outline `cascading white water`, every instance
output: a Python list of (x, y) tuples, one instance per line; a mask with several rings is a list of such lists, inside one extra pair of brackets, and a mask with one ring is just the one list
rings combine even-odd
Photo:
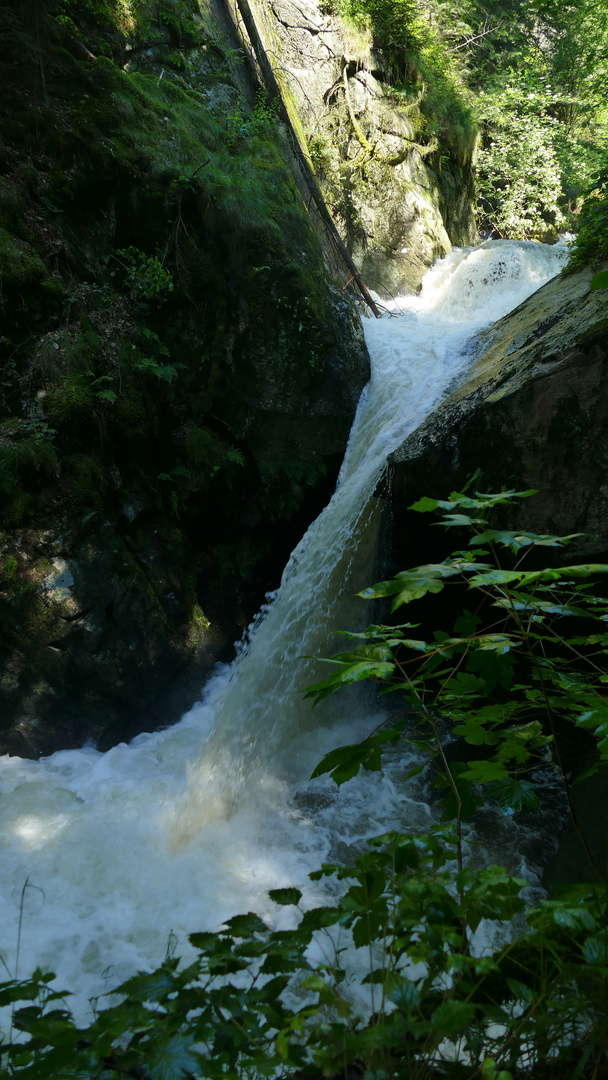
[[(340, 858), (346, 848), (388, 827), (423, 827), (430, 814), (418, 789), (402, 780), (408, 764), (397, 757), (383, 771), (352, 780), (338, 792), (328, 779), (306, 782), (313, 767), (330, 748), (355, 739), (375, 724), (366, 695), (338, 695), (313, 712), (302, 691), (323, 672), (313, 657), (334, 652), (334, 632), (366, 620), (365, 606), (352, 595), (370, 580), (379, 510), (373, 494), (388, 455), (436, 406), (447, 388), (466, 369), (465, 343), (478, 328), (508, 312), (559, 270), (564, 247), (501, 241), (451, 253), (427, 274), (421, 296), (395, 302), (399, 317), (367, 321), (366, 334), (372, 360), (372, 378), (359, 407), (335, 495), (292, 554), (277, 594), (230, 669), (225, 667), (208, 683), (203, 700), (172, 729), (139, 737), (102, 755), (92, 748), (60, 752), (39, 762), (6, 757), (0, 767), (0, 896), (3, 936), (0, 948), (8, 969), (15, 974), (19, 911), (24, 882), (30, 878), (24, 897), (19, 973), (22, 977), (38, 964), (58, 972), (58, 985), (76, 992), (76, 1012), (86, 1017), (88, 996), (104, 993), (132, 971), (161, 963), (171, 929), (184, 956), (188, 932), (216, 926), (235, 912), (255, 909), (274, 925), (287, 925), (290, 910), (272, 906), (266, 890), (288, 884), (307, 887), (307, 898), (315, 897), (306, 875), (327, 857)], [(517, 859), (517, 829), (509, 830), (513, 858)]]

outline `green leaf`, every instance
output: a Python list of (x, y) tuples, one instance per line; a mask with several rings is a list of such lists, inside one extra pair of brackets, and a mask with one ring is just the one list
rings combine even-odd
[(380, 597), (396, 595), (391, 607), (393, 611), (401, 605), (420, 598), (428, 593), (440, 593), (443, 588), (442, 574), (434, 569), (422, 568), (402, 573), (390, 581), (380, 582), (356, 594), (364, 599), (375, 599)]
[(499, 733), (487, 730), (482, 721), (464, 719), (466, 720), (454, 726), (454, 734), (459, 737), (463, 737), (468, 744), (473, 746), (488, 745), (495, 745), (499, 742), (501, 737)]
[(441, 563), (424, 565), (408, 571), (401, 571), (390, 580), (380, 582), (356, 594), (364, 599), (375, 599), (387, 596), (394, 596), (391, 610), (395, 610), (400, 606), (422, 597), (428, 593), (440, 593), (444, 587), (443, 580), (473, 570), (491, 570), (490, 564), (476, 563), (469, 557), (452, 557)]
[[(307, 688), (304, 697), (314, 697), (316, 704), (342, 687), (360, 681), (371, 679), (385, 681), (390, 678), (396, 665), (391, 661), (362, 656), (367, 651), (379, 651), (371, 650), (353, 650), (350, 660), (342, 660), (339, 655), (332, 658), (332, 662), (341, 664), (338, 670), (333, 673), (326, 679)], [(389, 650), (384, 650), (384, 654), (393, 655)], [(345, 657), (350, 654), (340, 654)]]
[(139, 973), (120, 985), (115, 992), (120, 993), (141, 1002), (160, 1002), (176, 989), (174, 974), (175, 964), (171, 963), (162, 967), (151, 973)]
[(278, 1055), (285, 1062), (287, 1062), (289, 1058), (290, 1048), (290, 1035), (291, 1033), (289, 1029), (285, 1029), (280, 1031), (276, 1039), (276, 1043), (275, 1044)]
[(297, 906), (302, 896), (301, 890), (294, 888), (282, 888), (270, 890), (268, 894), (272, 901), (283, 906), (295, 905)]
[(496, 634), (478, 638), (475, 642), (475, 651), (470, 652), (467, 662), (467, 670), (480, 673), (485, 685), (485, 691), (489, 694), (497, 685), (509, 690), (513, 679), (513, 660), (506, 655), (512, 647), (519, 647), (519, 642), (512, 642), (508, 635), (502, 635)]
[[(0, 1008), (19, 1001), (28, 1000), (35, 1000), (41, 992), (41, 983), (34, 973), (31, 979), (22, 981), (12, 980), (6, 982), (0, 983)], [(56, 978), (53, 972), (51, 979)]]
[(526, 764), (532, 754), (539, 751), (551, 741), (551, 736), (544, 736), (541, 725), (538, 721), (533, 721), (526, 724), (513, 725), (506, 730), (496, 756), (500, 762), (514, 762), (520, 765)]
[(338, 786), (357, 775), (361, 767), (371, 771), (379, 771), (381, 767), (381, 753), (380, 744), (382, 740), (373, 736), (363, 742), (338, 748), (327, 754), (317, 766), (311, 775), (311, 780), (326, 773), (330, 774)]
[(245, 460), (244, 456), (241, 451), (236, 448), (232, 446), (226, 451), (226, 457), (229, 462), (242, 466), (245, 464)]
[(509, 989), (516, 1001), (522, 1001), (528, 1003), (532, 1002), (533, 994), (531, 988), (520, 981), (507, 977), (506, 982)]
[(201, 1062), (201, 1055), (192, 1050), (195, 1040), (193, 1035), (177, 1034), (156, 1040), (151, 1044), (146, 1071), (151, 1080), (177, 1080), (199, 1074)]
[(439, 1040), (458, 1038), (476, 1014), (476, 1005), (458, 1001), (451, 999), (440, 1005), (433, 1013), (431, 1018)]
[(481, 691), (485, 691), (486, 685), (485, 680), (467, 672), (458, 671), (446, 683), (445, 688), (441, 694), (441, 700), (449, 703), (454, 699), (460, 699), (477, 697)]
[(340, 920), (341, 916), (339, 909), (334, 907), (324, 906), (310, 909), (304, 913), (300, 926), (308, 931), (318, 931), (334, 924)]
[(602, 760), (608, 760), (608, 702), (600, 699), (597, 706), (582, 713), (577, 717), (576, 722), (577, 726), (592, 731), (598, 741), (598, 747)]
[(473, 517), (460, 513), (458, 514), (444, 514), (442, 524), (447, 528), (451, 527), (464, 528), (479, 524), (483, 524), (483, 518)]
[(583, 534), (578, 533), (561, 536), (528, 532), (522, 533), (506, 530), (486, 529), (469, 540), (469, 546), (473, 547), (493, 543), (509, 548), (515, 555), (523, 548), (531, 546), (558, 547), (563, 546)]
[(443, 810), (442, 821), (455, 820), (457, 812), (457, 800), (452, 785), (453, 780), (460, 800), (461, 817), (463, 821), (471, 821), (478, 807), (483, 804), (483, 799), (472, 791), (472, 783), (466, 775), (467, 764), (460, 762), (450, 762), (450, 770), (452, 779), (445, 773), (440, 773), (433, 781), (434, 786), (446, 792), (440, 803)]
[(591, 912), (585, 906), (571, 907), (554, 902), (553, 907), (553, 915), (556, 925), (577, 931), (585, 929), (591, 931), (596, 930), (597, 924)]
[[(225, 925), (235, 937), (246, 937), (256, 933), (265, 933), (269, 928), (257, 914), (250, 912), (249, 913), (235, 916), (226, 921)], [(292, 891), (297, 892), (297, 890)]]
[(604, 930), (586, 939), (582, 947), (583, 958), (587, 964), (598, 967), (608, 968), (608, 946), (607, 942), (606, 931)]
[(218, 935), (212, 932), (196, 932), (189, 935), (188, 939), (193, 946), (203, 952), (205, 952), (216, 943)]
[(494, 569), (472, 577), (468, 583), (471, 588), (493, 585), (508, 585), (513, 582), (517, 582), (523, 588), (534, 583), (558, 581), (564, 578), (584, 579), (592, 577), (598, 574), (608, 573), (608, 564), (582, 564), (580, 565), (535, 571), (523, 571)]
[(591, 280), (589, 286), (591, 290), (598, 290), (608, 288), (608, 268), (594, 275)]
[(421, 774), (425, 769), (427, 767), (427, 763), (423, 763), (410, 769), (407, 774), (407, 779), (413, 778), (416, 776)]
[(499, 762), (482, 760), (467, 762), (468, 769), (461, 774), (463, 779), (467, 780), (471, 780), (479, 784), (494, 782), (502, 779), (508, 777), (507, 769)]
[(490, 797), (495, 798), (504, 814), (511, 814), (517, 812), (525, 806), (538, 810), (538, 801), (533, 784), (528, 781), (520, 781), (508, 776), (502, 779), (489, 784), (487, 793)]
[(466, 608), (456, 621), (454, 627), (455, 633), (467, 637), (471, 637), (476, 633), (481, 621), (478, 616), (474, 615), (469, 611)]
[(420, 1003), (420, 993), (416, 984), (398, 972), (389, 972), (385, 984), (385, 991), (388, 998), (399, 1010), (407, 1014), (418, 1007)]
[(437, 501), (428, 497), (423, 497), (410, 506), (409, 509), (418, 512), (424, 513), (436, 510), (439, 505)]
[(517, 498), (527, 498), (538, 493), (536, 488), (524, 491), (509, 490), (496, 494), (487, 494), (476, 492), (474, 497), (458, 492), (451, 492), (449, 500), (435, 500), (424, 497), (410, 507), (410, 509), (425, 512), (439, 508), (449, 511), (459, 509), (471, 510), (480, 513), (486, 513), (498, 505), (507, 505)]

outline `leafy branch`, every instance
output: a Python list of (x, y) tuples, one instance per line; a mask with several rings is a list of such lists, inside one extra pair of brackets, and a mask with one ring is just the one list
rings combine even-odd
[[(370, 600), (391, 597), (391, 611), (451, 587), (479, 595), (475, 616), (465, 610), (451, 634), (435, 630), (432, 642), (411, 635), (414, 624), (370, 626), (363, 634), (346, 636), (364, 640), (352, 650), (332, 657), (335, 671), (306, 692), (316, 703), (349, 683), (369, 678), (383, 684), (382, 693), (400, 691), (408, 713), (394, 726), (377, 731), (357, 745), (333, 750), (315, 770), (315, 776), (328, 771), (338, 784), (353, 777), (361, 767), (380, 770), (384, 747), (405, 739), (423, 750), (439, 772), (435, 784), (447, 792), (441, 803), (445, 817), (455, 820), (459, 870), (462, 866), (462, 825), (489, 796), (507, 812), (538, 804), (533, 781), (526, 777), (541, 767), (558, 769), (572, 821), (596, 878), (604, 879), (576, 817), (562, 748), (564, 727), (593, 732), (597, 755), (590, 772), (604, 766), (608, 760), (608, 701), (603, 661), (608, 653), (608, 637), (602, 633), (608, 618), (608, 601), (589, 593), (591, 582), (608, 571), (605, 564), (586, 564), (533, 569), (521, 565), (531, 552), (546, 548), (561, 549), (576, 538), (493, 527), (495, 512), (535, 493), (510, 491), (496, 495), (452, 493), (448, 500), (421, 499), (411, 508), (422, 513), (440, 511), (445, 528), (467, 529), (472, 534), (466, 549), (456, 551), (440, 562), (412, 568), (362, 591), (360, 597)], [(449, 719), (454, 735), (479, 753), (465, 762), (448, 763), (437, 726), (437, 717)], [(565, 629), (566, 621), (575, 619), (588, 633), (570, 638)], [(420, 731), (412, 740), (410, 720)], [(510, 568), (500, 564), (506, 556), (514, 563)]]

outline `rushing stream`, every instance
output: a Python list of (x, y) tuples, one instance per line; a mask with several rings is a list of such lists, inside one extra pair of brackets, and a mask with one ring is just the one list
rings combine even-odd
[[(356, 843), (389, 827), (426, 828), (430, 813), (421, 788), (403, 780), (408, 763), (397, 757), (380, 773), (357, 777), (338, 791), (328, 779), (306, 780), (316, 763), (331, 747), (355, 740), (378, 723), (377, 707), (367, 692), (346, 691), (313, 711), (302, 695), (307, 685), (323, 674), (317, 661), (308, 658), (335, 652), (334, 631), (362, 624), (370, 613), (352, 594), (372, 580), (380, 508), (373, 494), (389, 453), (435, 408), (449, 386), (467, 369), (466, 341), (483, 325), (504, 315), (558, 271), (564, 247), (501, 241), (451, 253), (427, 274), (421, 296), (399, 300), (397, 317), (366, 321), (366, 336), (372, 360), (372, 377), (357, 412), (336, 493), (292, 554), (278, 592), (249, 635), (232, 667), (220, 670), (205, 688), (204, 699), (173, 728), (139, 737), (102, 755), (92, 747), (60, 752), (38, 762), (7, 757), (0, 762), (1, 822), (0, 885), (3, 937), (0, 947), (8, 970), (22, 977), (38, 965), (57, 971), (57, 985), (76, 992), (74, 1011), (85, 1019), (90, 996), (104, 993), (133, 971), (160, 964), (171, 932), (178, 937), (178, 954), (186, 955), (189, 932), (216, 927), (237, 911), (257, 910), (272, 925), (289, 926), (290, 912), (269, 902), (267, 889), (297, 884), (311, 903), (321, 886), (307, 883), (307, 874), (328, 857), (340, 859)], [(517, 829), (510, 829), (505, 859), (517, 860)], [(16, 969), (19, 914), (23, 894), (23, 914), (18, 973)]]

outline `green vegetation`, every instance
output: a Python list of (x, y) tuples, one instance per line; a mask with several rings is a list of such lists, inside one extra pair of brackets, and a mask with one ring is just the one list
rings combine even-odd
[(96, 54), (112, 55), (118, 33), (126, 39), (146, 40), (151, 43), (164, 40), (163, 30), (169, 30), (171, 42), (177, 45), (189, 45), (197, 42), (200, 34), (200, 24), (194, 17), (195, 10), (187, 0), (47, 0), (45, 6), (48, 13), (64, 31), (81, 41)]
[[(161, 298), (159, 294), (173, 291), (173, 279), (171, 273), (164, 268), (161, 260), (156, 256), (147, 256), (132, 245), (124, 250), (118, 249), (113, 253), (113, 257), (123, 269), (124, 277), (132, 295), (138, 298), (149, 300)], [(110, 277), (115, 277), (115, 271), (111, 271)]]
[(467, 166), (476, 153), (478, 208), (478, 226), (492, 236), (537, 240), (556, 235), (557, 229), (574, 229), (594, 177), (605, 165), (608, 142), (608, 112), (604, 90), (608, 67), (608, 18), (603, 0), (577, 0), (567, 5), (541, 0), (532, 5), (523, 0), (342, 0), (330, 6), (382, 49), (387, 62), (386, 86), (398, 106), (419, 109), (423, 123), (421, 138), (439, 136), (442, 146)]
[[(581, 835), (598, 883), (567, 886), (560, 895), (527, 908), (521, 894), (525, 883), (500, 866), (477, 867), (465, 824), (481, 806), (494, 805), (509, 817), (537, 804), (543, 770), (556, 769), (571, 807), (570, 785), (563, 757), (569, 728), (586, 736), (591, 747), (587, 775), (608, 761), (608, 700), (603, 662), (608, 651), (608, 603), (595, 581), (608, 572), (608, 565), (546, 566), (540, 559), (541, 552), (557, 553), (572, 539), (503, 528), (497, 517), (531, 493), (510, 491), (495, 495), (453, 493), (448, 500), (421, 499), (413, 508), (422, 512), (441, 511), (446, 528), (472, 533), (468, 546), (436, 564), (411, 569), (361, 592), (363, 599), (393, 598), (392, 610), (450, 589), (476, 609), (461, 612), (452, 633), (436, 631), (429, 640), (412, 636), (417, 624), (372, 625), (362, 634), (347, 634), (356, 647), (333, 658), (334, 673), (307, 692), (317, 700), (362, 679), (377, 680), (385, 693), (399, 694), (407, 713), (395, 724), (382, 726), (360, 744), (332, 751), (314, 773), (330, 772), (338, 785), (355, 778), (360, 768), (380, 769), (384, 751), (397, 744), (414, 745), (423, 759), (412, 775), (426, 768), (441, 796), (442, 821), (427, 835), (391, 833), (372, 839), (351, 865), (325, 864), (310, 878), (330, 880), (332, 900), (308, 910), (297, 887), (272, 890), (273, 902), (299, 910), (295, 929), (274, 931), (253, 912), (231, 918), (218, 930), (190, 935), (196, 958), (182, 968), (172, 940), (163, 965), (154, 972), (137, 974), (118, 987), (119, 1004), (96, 1009), (92, 1023), (80, 1029), (71, 1018), (64, 993), (53, 988), (53, 974), (36, 971), (29, 980), (8, 979), (0, 987), (0, 1005), (13, 1010), (11, 1034), (0, 1048), (3, 1073), (31, 1080), (42, 1078), (148, 1076), (154, 1080), (350, 1075), (499, 1080), (567, 1076), (576, 1080), (597, 1077), (607, 1050), (608, 924), (605, 872)], [(352, 1004), (345, 951), (350, 945), (366, 953), (369, 1012), (363, 1017)], [(517, 933), (480, 952), (473, 938), (483, 921), (498, 926), (517, 917)], [(313, 963), (308, 950), (313, 938), (324, 960)], [(456, 761), (453, 746), (469, 757)]]
[[(363, 634), (346, 634), (364, 643), (330, 661), (340, 666), (330, 677), (307, 691), (317, 702), (346, 684), (372, 677), (387, 683), (389, 692), (400, 690), (421, 731), (413, 741), (427, 750), (438, 769), (438, 786), (447, 790), (443, 804), (449, 818), (455, 815), (461, 864), (461, 822), (472, 818), (484, 790), (507, 812), (539, 804), (529, 775), (545, 768), (557, 768), (571, 808), (564, 749), (568, 740), (567, 727), (594, 731), (599, 757), (586, 774), (590, 775), (608, 760), (606, 676), (601, 665), (608, 647), (608, 636), (603, 631), (608, 604), (589, 583), (608, 570), (603, 564), (535, 568), (531, 562), (540, 549), (560, 549), (575, 538), (514, 531), (492, 525), (499, 509), (536, 492), (510, 492), (489, 496), (454, 493), (445, 501), (422, 499), (411, 508), (420, 512), (442, 511), (444, 527), (471, 530), (468, 548), (456, 551), (440, 563), (407, 570), (360, 593), (366, 599), (393, 596), (392, 610), (447, 589), (460, 591), (463, 603), (472, 603), (474, 613), (464, 607), (451, 634), (435, 630), (432, 642), (412, 635), (417, 624), (369, 627)], [(395, 728), (383, 729), (356, 747), (334, 751), (317, 772), (330, 770), (341, 781), (356, 773), (360, 765), (380, 767), (383, 746), (412, 736), (407, 716)], [(448, 716), (455, 735), (470, 747), (482, 748), (481, 757), (447, 765), (436, 718)], [(600, 880), (605, 875), (588, 851), (593, 871)], [(574, 621), (577, 634), (568, 636), (567, 622)]]
[(452, 62), (442, 33), (426, 5), (418, 0), (341, 0), (325, 7), (338, 13), (360, 31), (368, 34), (376, 46), (381, 48), (387, 64), (387, 89), (397, 105), (410, 110), (419, 106), (422, 126), (421, 134), (431, 140), (429, 145), (436, 148), (433, 138), (439, 135), (446, 149), (454, 153), (457, 163), (469, 165), (473, 153), (477, 129), (472, 111), (458, 67)]
[(452, 54), (457, 58), (482, 128), (478, 163), (479, 225), (499, 235), (518, 238), (536, 238), (565, 224), (572, 229), (592, 177), (606, 157), (608, 113), (603, 90), (606, 74), (608, 27), (605, 5), (597, 0), (576, 0), (567, 6), (544, 0), (531, 5), (520, 0), (504, 2), (469, 0), (462, 4), (432, 0), (432, 8), (442, 23)]
[(478, 101), (478, 113), (486, 128), (486, 137), (479, 149), (477, 159), (477, 175), (480, 204), (479, 225), (502, 237), (528, 239), (554, 236), (557, 230), (566, 226), (566, 218), (562, 208), (562, 171), (555, 142), (558, 135), (559, 121), (552, 113), (552, 99), (529, 92), (530, 82), (517, 84), (510, 82), (498, 94), (481, 92)]
[[(487, 35), (491, 40), (475, 54), (475, 44), (471, 48), (471, 70), (477, 75), (485, 130), (478, 174), (483, 225), (508, 236), (542, 236), (542, 224), (522, 226), (517, 210), (532, 203), (547, 230), (565, 227), (577, 229), (577, 219), (594, 175), (605, 160), (608, 143), (608, 112), (603, 91), (606, 74), (608, 27), (605, 5), (594, 0), (563, 5), (543, 0), (531, 7), (517, 2), (511, 3), (507, 20), (504, 5), (496, 5), (487, 23), (482, 23), (482, 5), (470, 25), (475, 34), (494, 26), (502, 40), (497, 48), (494, 31)], [(527, 161), (527, 175), (521, 174), (521, 160)], [(488, 62), (494, 65), (493, 73), (488, 72)]]
[(567, 272), (578, 269), (602, 259), (608, 259), (608, 169), (604, 169), (593, 180), (586, 194), (580, 215), (579, 229), (568, 266)]

